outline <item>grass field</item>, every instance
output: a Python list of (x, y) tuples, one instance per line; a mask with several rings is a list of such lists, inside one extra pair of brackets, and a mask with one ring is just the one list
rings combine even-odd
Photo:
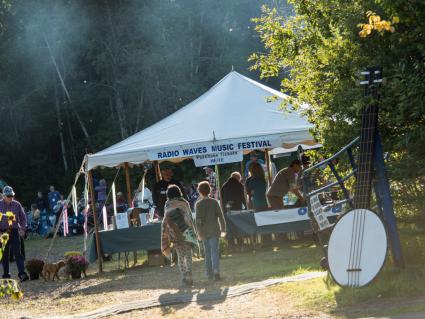
[[(406, 269), (398, 272), (393, 269), (390, 260), (376, 281), (367, 287), (359, 289), (344, 289), (335, 285), (329, 278), (279, 285), (251, 295), (227, 300), (218, 305), (194, 305), (159, 308), (136, 312), (137, 316), (167, 316), (179, 318), (192, 318), (193, 313), (212, 318), (221, 317), (224, 312), (236, 318), (257, 317), (261, 315), (273, 317), (297, 315), (314, 318), (319, 316), (341, 318), (355, 318), (360, 316), (379, 315), (425, 310), (425, 271), (422, 267), (425, 263), (425, 230), (415, 227), (405, 227), (401, 233), (407, 265)], [(92, 310), (105, 305), (146, 298), (159, 298), (179, 292), (179, 277), (176, 267), (158, 267), (138, 266), (127, 269), (117, 269), (117, 259), (105, 263), (105, 272), (98, 275), (96, 271), (96, 265), (90, 265), (88, 278), (79, 280), (62, 280), (58, 282), (31, 281), (23, 283), (24, 299), (19, 302), (8, 300), (2, 300), (2, 308), (7, 309), (9, 318), (45, 314), (67, 314), (77, 311)], [(249, 252), (229, 254), (222, 257), (221, 264), (224, 279), (217, 283), (208, 282), (204, 275), (203, 260), (194, 259), (194, 292), (213, 291), (220, 291), (230, 286), (272, 278), (319, 270), (318, 262), (322, 251), (310, 242), (285, 242), (275, 246)], [(84, 237), (57, 238), (51, 253), (51, 260), (59, 259), (65, 251), (76, 250), (82, 251)], [(34, 239), (26, 242), (27, 257), (44, 257), (50, 244), (50, 240), (42, 239)], [(144, 261), (145, 256), (139, 253), (139, 265)]]

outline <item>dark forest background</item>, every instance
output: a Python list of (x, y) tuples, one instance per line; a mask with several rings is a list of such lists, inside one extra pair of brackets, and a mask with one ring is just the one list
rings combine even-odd
[[(1, 125), (0, 178), (14, 186), (19, 198), (28, 206), (34, 198), (38, 190), (46, 191), (51, 183), (64, 193), (68, 193), (75, 174), (81, 164), (84, 154), (98, 151), (135, 133), (165, 117), (200, 95), (233, 69), (257, 79), (259, 74), (249, 71), (248, 56), (262, 47), (251, 18), (261, 15), (261, 4), (278, 7), (283, 16), (291, 12), (285, 1), (219, 0), (153, 0), (149, 1), (111, 0), (96, 1), (80, 0), (63, 0), (47, 1), (35, 0), (31, 1), (1, 1), (0, 18), (0, 103)], [(115, 170), (102, 170), (96, 174), (113, 178)], [(267, 83), (279, 89), (279, 81)], [(133, 184), (137, 184), (137, 177), (133, 177)]]

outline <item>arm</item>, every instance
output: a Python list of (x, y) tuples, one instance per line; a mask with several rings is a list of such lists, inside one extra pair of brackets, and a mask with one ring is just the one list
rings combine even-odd
[(247, 205), (244, 189), (243, 185), (241, 185), (240, 190), (240, 195), (243, 206), (244, 204), (245, 209), (249, 208), (247, 206)]
[(247, 206), (248, 209), (252, 209), (253, 204), (252, 203), (251, 195), (251, 190), (249, 186), (249, 184), (247, 181), (246, 186), (246, 191), (248, 199)]
[(221, 232), (226, 232), (226, 225), (223, 213), (217, 201), (216, 205), (216, 214), (218, 218), (219, 223)]
[(178, 180), (176, 184), (178, 187), (179, 187), (183, 195), (183, 198), (187, 200), (188, 200), (188, 197), (183, 186), (182, 185)]
[(155, 206), (158, 207), (158, 184), (155, 184), (153, 188), (152, 195), (152, 199)]
[(195, 206), (196, 216), (195, 220), (198, 237), (199, 240), (203, 240), (204, 238), (202, 231), (203, 221), (203, 213), (201, 208), (200, 210), (200, 206), (198, 201)]
[(227, 210), (226, 209), (227, 199), (226, 195), (227, 193), (223, 191), (224, 185), (220, 190), (220, 203), (223, 211)]
[(20, 208), (17, 215), (18, 229), (19, 230), (20, 230), (24, 233), (25, 233), (27, 226), (27, 219), (22, 206), (20, 205), (19, 204)]

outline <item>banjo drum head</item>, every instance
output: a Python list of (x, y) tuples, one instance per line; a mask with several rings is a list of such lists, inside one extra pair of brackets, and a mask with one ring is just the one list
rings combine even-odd
[(387, 237), (385, 228), (380, 218), (373, 212), (367, 209), (355, 209), (346, 213), (336, 224), (331, 234), (328, 246), (328, 256), (329, 270), (335, 282), (341, 286), (360, 287), (366, 285), (375, 278), (383, 266), (385, 261), (387, 250)]

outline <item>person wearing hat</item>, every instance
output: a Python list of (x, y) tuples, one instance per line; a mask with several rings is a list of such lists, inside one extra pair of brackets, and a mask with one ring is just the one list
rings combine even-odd
[(156, 207), (156, 211), (161, 220), (164, 216), (164, 206), (167, 199), (166, 193), (169, 185), (177, 185), (180, 189), (182, 193), (184, 198), (186, 198), (185, 192), (183, 187), (180, 182), (174, 179), (173, 176), (174, 175), (173, 170), (174, 167), (172, 163), (168, 162), (165, 162), (160, 164), (161, 176), (161, 180), (156, 183), (153, 188), (152, 196), (154, 204)]
[[(2, 260), (3, 272), (2, 278), (6, 279), (11, 277), (9, 271), (9, 266), (10, 250), (12, 250), (18, 270), (18, 276), (22, 282), (29, 279), (25, 271), (24, 264), (25, 259), (21, 250), (21, 242), (22, 238), (25, 234), (27, 223), (26, 216), (22, 206), (18, 201), (14, 200), (14, 193), (13, 188), (9, 186), (4, 186), (3, 193), (4, 197), (0, 202), (0, 214), (1, 218), (0, 223), (0, 234), (7, 233), (9, 234), (9, 239), (5, 247)], [(9, 212), (13, 212), (13, 216), (9, 217), (5, 215)]]

